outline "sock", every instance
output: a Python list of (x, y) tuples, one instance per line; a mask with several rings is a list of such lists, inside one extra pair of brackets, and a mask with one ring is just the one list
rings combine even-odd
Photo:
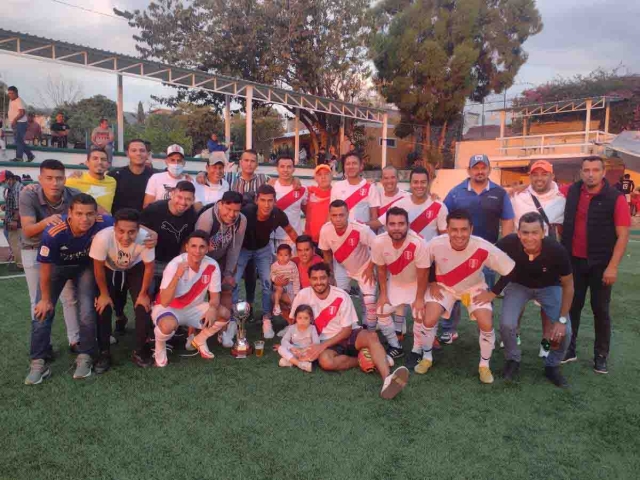
[(363, 295), (363, 301), (366, 312), (366, 325), (367, 329), (371, 331), (375, 331), (377, 323), (376, 304), (374, 295)]
[(401, 314), (397, 314), (397, 313), (393, 315), (394, 328), (395, 330), (398, 334), (402, 334), (406, 324), (406, 318), (404, 314), (404, 309), (403, 309)]
[(390, 316), (382, 317), (382, 316), (378, 318), (378, 322), (381, 331), (390, 346), (394, 348), (401, 348), (396, 332), (394, 328), (393, 322)]
[(433, 345), (435, 337), (437, 327), (433, 327), (429, 328), (421, 325), (422, 329), (423, 342), (423, 359), (425, 359), (433, 361), (432, 350)]
[(225, 327), (227, 323), (226, 322), (216, 321), (212, 327), (202, 329), (199, 334), (195, 336), (194, 340), (197, 345), (201, 345), (205, 343), (207, 339)]
[(412, 352), (419, 354), (417, 355), (422, 355), (423, 349), (422, 325), (414, 321), (413, 326), (413, 345)]
[(479, 337), (480, 353), (481, 357), (479, 366), (484, 367), (489, 367), (490, 360), (495, 344), (495, 332), (493, 329), (489, 332), (481, 331), (479, 333)]

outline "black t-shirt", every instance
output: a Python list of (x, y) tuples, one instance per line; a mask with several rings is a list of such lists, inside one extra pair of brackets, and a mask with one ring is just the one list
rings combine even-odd
[(126, 166), (111, 170), (107, 174), (116, 179), (117, 183), (112, 209), (113, 215), (119, 210), (123, 208), (132, 208), (139, 211), (142, 211), (147, 183), (150, 177), (155, 173), (153, 169), (147, 168), (140, 174), (134, 174), (127, 165)]
[(50, 126), (50, 130), (56, 132), (64, 132), (69, 130), (69, 126), (65, 123), (64, 122), (60, 123), (59, 122), (55, 122)]
[(193, 207), (191, 208), (181, 216), (176, 216), (171, 213), (168, 206), (168, 200), (160, 200), (149, 205), (142, 211), (141, 220), (141, 224), (150, 228), (158, 234), (158, 243), (155, 248), (155, 252), (156, 260), (160, 262), (168, 262), (181, 253), (183, 244), (188, 235), (194, 231), (197, 215)]
[(270, 216), (264, 221), (257, 220), (257, 207), (255, 203), (248, 203), (241, 210), (247, 219), (247, 225), (242, 248), (253, 251), (266, 247), (269, 242), (271, 234), (279, 227), (285, 227), (289, 226), (289, 221), (285, 213), (277, 207), (274, 207)]
[(555, 240), (549, 237), (543, 239), (541, 253), (533, 261), (529, 261), (529, 256), (525, 251), (518, 236), (514, 233), (502, 238), (497, 242), (496, 246), (509, 255), (515, 262), (515, 266), (512, 272), (507, 277), (510, 282), (514, 282), (529, 288), (541, 288), (560, 285), (560, 277), (572, 274), (572, 267), (570, 257), (565, 248)]
[(624, 179), (623, 181), (622, 179), (620, 191), (625, 194), (630, 194), (634, 191), (635, 186), (633, 181), (629, 179)]

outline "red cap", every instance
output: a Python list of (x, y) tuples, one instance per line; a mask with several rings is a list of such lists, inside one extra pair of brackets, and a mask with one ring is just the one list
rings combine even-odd
[(543, 160), (539, 160), (535, 162), (534, 162), (530, 169), (530, 173), (534, 171), (536, 169), (541, 169), (549, 173), (553, 173), (553, 167), (551, 163), (547, 161)]

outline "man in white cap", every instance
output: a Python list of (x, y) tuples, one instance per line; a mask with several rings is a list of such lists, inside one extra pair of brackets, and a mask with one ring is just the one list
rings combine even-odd
[[(167, 167), (167, 171), (155, 174), (149, 178), (145, 192), (144, 207), (158, 200), (168, 200), (171, 192), (179, 182), (184, 180), (191, 181), (187, 174), (183, 172), (186, 164), (184, 150), (180, 145), (174, 144), (167, 147), (165, 163)], [(201, 208), (200, 189), (196, 185), (196, 202), (194, 206), (197, 211)]]
[(220, 200), (224, 193), (229, 190), (229, 185), (225, 178), (226, 155), (221, 151), (215, 151), (210, 154), (207, 165), (206, 174), (203, 185), (200, 185), (202, 203), (205, 205), (210, 205)]

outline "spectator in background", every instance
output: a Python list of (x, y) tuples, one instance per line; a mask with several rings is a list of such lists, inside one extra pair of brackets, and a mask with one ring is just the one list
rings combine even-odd
[(225, 152), (234, 144), (230, 141), (228, 146), (219, 142), (217, 133), (212, 133), (210, 138), (207, 142), (207, 148), (210, 154), (214, 152)]
[(10, 100), (9, 107), (8, 116), (10, 124), (14, 132), (16, 148), (16, 157), (13, 161), (23, 161), (24, 154), (27, 154), (27, 162), (32, 162), (35, 157), (33, 153), (25, 143), (25, 138), (27, 127), (28, 118), (26, 112), (26, 106), (23, 100), (19, 97), (18, 90), (15, 86), (10, 86), (7, 91), (8, 96)]
[(304, 146), (300, 148), (299, 155), (299, 163), (303, 165), (306, 164), (307, 158), (307, 152), (305, 147)]
[(24, 139), (26, 144), (32, 145), (36, 144), (35, 140), (37, 139), (38, 145), (42, 139), (42, 131), (41, 127), (39, 123), (35, 121), (35, 113), (29, 113), (28, 115), (27, 128)]
[(326, 164), (327, 162), (326, 150), (324, 146), (321, 146), (318, 153), (317, 158), (316, 165)]
[(19, 214), (19, 198), (20, 192), (23, 186), (19, 176), (15, 176), (12, 172), (5, 170), (0, 173), (0, 183), (4, 188), (4, 196), (5, 204), (2, 209), (5, 211), (4, 226), (5, 237), (7, 238), (16, 267), (19, 271), (23, 270), (20, 241), (21, 235), (21, 226)]
[(0, 122), (0, 150), (2, 154), (2, 156), (3, 160), (6, 156), (6, 142), (4, 139), (4, 134), (3, 123), (1, 119)]
[(624, 194), (626, 202), (628, 203), (630, 208), (632, 209), (631, 197), (631, 193), (635, 190), (635, 184), (631, 179), (630, 174), (626, 173), (623, 178), (621, 182), (621, 192)]
[(92, 145), (97, 147), (102, 148), (106, 151), (109, 163), (112, 164), (113, 154), (114, 131), (109, 126), (108, 120), (105, 117), (100, 120), (99, 126), (93, 129), (91, 136), (91, 141)]
[(68, 147), (68, 135), (70, 131), (69, 126), (65, 122), (64, 116), (62, 112), (59, 112), (56, 116), (56, 121), (52, 124), (50, 128), (51, 132), (51, 147), (66, 148)]

